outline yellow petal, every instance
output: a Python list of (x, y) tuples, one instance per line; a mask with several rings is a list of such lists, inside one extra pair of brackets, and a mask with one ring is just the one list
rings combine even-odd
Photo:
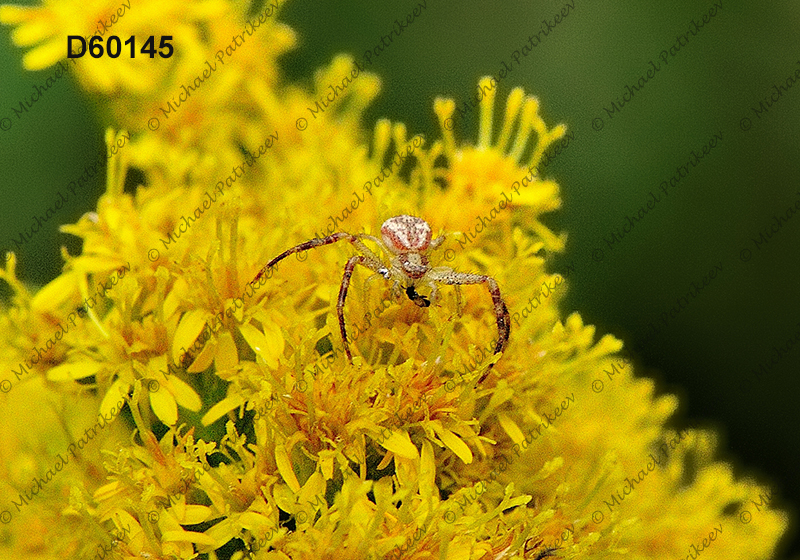
[(115, 271), (127, 263), (121, 260), (117, 255), (102, 256), (88, 255), (84, 255), (75, 258), (72, 262), (73, 270), (78, 273), (85, 274), (108, 273)]
[(216, 545), (216, 540), (203, 533), (183, 531), (166, 531), (161, 535), (161, 540), (165, 542), (188, 542), (206, 545)]
[(285, 512), (294, 513), (298, 510), (298, 506), (296, 502), (296, 494), (285, 484), (279, 483), (274, 485), (272, 492), (272, 496), (277, 507)]
[(301, 489), (299, 497), (299, 501), (304, 504), (314, 503), (315, 504), (319, 504), (319, 497), (323, 502), (325, 498), (326, 486), (325, 479), (321, 472), (315, 471), (309, 478)]
[(332, 450), (321, 450), (318, 454), (319, 458), (318, 463), (320, 469), (326, 480), (329, 480), (333, 478), (333, 470), (335, 457), (337, 452)]
[(518, 444), (525, 439), (524, 434), (514, 421), (505, 414), (503, 413), (498, 413), (497, 417), (502, 427), (506, 432), (514, 443)]
[(403, 458), (412, 459), (417, 459), (419, 456), (418, 450), (411, 441), (408, 433), (403, 430), (399, 430), (395, 431), (392, 431), (390, 437), (381, 442), (382, 437), (378, 439), (378, 443), (388, 450)]
[(15, 28), (11, 35), (12, 40), (14, 44), (21, 47), (25, 47), (37, 44), (50, 37), (55, 33), (51, 22), (38, 19), (26, 23)]
[(157, 417), (166, 425), (171, 426), (176, 424), (178, 416), (177, 404), (174, 397), (169, 391), (164, 388), (160, 388), (159, 390), (149, 393), (151, 406)]
[(239, 516), (238, 521), (242, 526), (252, 530), (254, 528), (260, 528), (269, 529), (274, 525), (271, 520), (270, 520), (262, 514), (250, 511), (246, 511)]
[(263, 326), (265, 332), (263, 333), (250, 324), (244, 324), (239, 326), (239, 330), (249, 345), (259, 357), (263, 359), (267, 366), (273, 369), (278, 368), (278, 357), (283, 353), (284, 345), (283, 335), (278, 327), (271, 323), (265, 323)]
[(226, 331), (222, 331), (217, 338), (217, 351), (215, 357), (215, 367), (217, 372), (220, 372), (235, 368), (239, 364), (238, 353), (232, 335)]
[(205, 371), (211, 364), (216, 354), (217, 348), (217, 342), (213, 339), (209, 339), (205, 344), (193, 362), (186, 370), (188, 373), (197, 373)]
[(43, 287), (33, 298), (31, 302), (32, 309), (37, 312), (57, 310), (65, 302), (79, 293), (78, 278), (77, 274), (67, 273), (56, 278)]
[(301, 487), (294, 472), (288, 452), (284, 444), (277, 444), (275, 447), (275, 456), (276, 462), (279, 472), (292, 491), (296, 493), (300, 491)]
[(65, 47), (61, 40), (50, 40), (27, 52), (23, 57), (23, 67), (27, 70), (32, 71), (43, 70), (55, 64), (64, 57), (65, 52)]
[(195, 309), (184, 314), (177, 328), (173, 339), (172, 354), (175, 363), (181, 363), (181, 359), (185, 352), (193, 353), (190, 350), (193, 344), (200, 334), (205, 326), (207, 313), (203, 310), (199, 309)]
[(143, 531), (138, 521), (128, 512), (121, 508), (113, 508), (100, 518), (102, 522), (113, 518), (115, 524), (119, 529), (124, 528), (128, 535), (132, 536)]
[(6, 5), (0, 5), (0, 22), (13, 25), (32, 20), (34, 15), (40, 12), (42, 8), (36, 8), (24, 6)]
[(125, 382), (120, 378), (113, 383), (102, 400), (100, 407), (100, 414), (106, 417), (116, 416), (124, 405), (125, 401), (124, 396), (127, 396), (130, 386), (129, 382)]
[(482, 422), (487, 418), (498, 408), (506, 402), (512, 399), (514, 395), (514, 391), (503, 378), (498, 383), (498, 384), (485, 408), (482, 412), (479, 418)]
[(470, 464), (473, 459), (473, 454), (467, 445), (459, 437), (449, 430), (441, 425), (440, 421), (431, 421), (430, 424), (433, 429), (444, 445), (454, 453), (466, 464)]
[(83, 362), (67, 363), (51, 368), (47, 373), (47, 378), (52, 381), (65, 381), (81, 379), (94, 375), (106, 365), (96, 362), (81, 361)]
[(564, 458), (559, 456), (545, 463), (538, 473), (537, 473), (530, 479), (532, 482), (544, 479), (548, 477), (563, 467), (564, 463)]
[[(187, 296), (190, 291), (186, 280), (181, 275), (175, 282), (172, 288), (165, 298), (164, 301), (164, 316), (166, 320), (173, 316)], [(157, 272), (156, 275), (165, 270), (164, 268), (160, 267)]]
[(213, 406), (202, 418), (202, 423), (204, 426), (208, 426), (232, 410), (244, 404), (245, 400), (243, 396), (239, 394), (234, 394), (225, 398)]
[(98, 501), (103, 501), (111, 499), (121, 492), (125, 492), (125, 489), (123, 485), (120, 481), (113, 481), (98, 488), (93, 495), (94, 499)]
[(206, 536), (214, 541), (214, 548), (220, 548), (226, 543), (240, 534), (241, 530), (241, 526), (238, 522), (234, 522), (232, 519), (228, 518), (208, 529), (205, 533)]
[(375, 498), (375, 503), (380, 507), (390, 503), (393, 495), (393, 482), (391, 477), (387, 476), (374, 482), (372, 490)]
[(422, 444), (422, 450), (419, 474), (419, 488), (422, 495), (430, 494), (436, 487), (435, 479), (436, 473), (435, 456), (432, 445), (429, 441), (425, 440)]
[(446, 560), (470, 560), (471, 556), (470, 546), (465, 538), (463, 539), (456, 539), (452, 541), (451, 545), (448, 549)]
[(200, 505), (185, 505), (182, 512), (181, 516), (178, 517), (178, 521), (183, 525), (193, 525), (205, 522), (212, 517), (212, 512), (209, 507)]
[(192, 387), (176, 376), (172, 376), (168, 379), (169, 391), (173, 394), (178, 405), (189, 410), (196, 412), (200, 410), (202, 406), (202, 402), (199, 396)]

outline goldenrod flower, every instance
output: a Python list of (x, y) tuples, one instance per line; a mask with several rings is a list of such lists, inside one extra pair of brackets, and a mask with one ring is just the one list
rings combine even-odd
[[(750, 480), (735, 480), (729, 466), (715, 461), (715, 435), (707, 430), (667, 428), (678, 399), (655, 395), (653, 381), (634, 377), (617, 338), (597, 338), (576, 313), (563, 318), (558, 306), (567, 284), (548, 268), (544, 250), (561, 251), (566, 238), (542, 225), (541, 216), (560, 207), (558, 184), (539, 171), (544, 157), (567, 128), (543, 123), (536, 99), (515, 88), (499, 109), (494, 86), (484, 78), (477, 142), (463, 142), (453, 132), (455, 104), (444, 99), (433, 102), (443, 136), (433, 141), (407, 131), (403, 124), (380, 120), (370, 138), (359, 122), (380, 83), (353, 58), (340, 54), (315, 75), (313, 92), (281, 81), (276, 57), (294, 44), (294, 33), (278, 21), (277, 6), (257, 28), (242, 2), (160, 3), (148, 1), (131, 5), (114, 24), (114, 33), (141, 37), (179, 31), (186, 44), (179, 57), (144, 69), (145, 60), (76, 62), (74, 69), (82, 86), (98, 95), (118, 129), (107, 130), (108, 185), (95, 210), (62, 230), (83, 240), (81, 255), (64, 255), (64, 273), (33, 295), (16, 277), (13, 254), (0, 275), (14, 290), (13, 302), (0, 313), (0, 360), (9, 377), (0, 383), (3, 438), (0, 547), (15, 558), (93, 557), (101, 553), (129, 558), (426, 558), (461, 559), (635, 557), (768, 558), (786, 525), (786, 516), (768, 507), (769, 491)], [(497, 334), (491, 300), (481, 287), (443, 288), (439, 304), (426, 308), (392, 298), (391, 285), (359, 272), (354, 275), (344, 315), (353, 338), (354, 364), (344, 357), (335, 307), (349, 246), (333, 244), (281, 261), (263, 282), (249, 283), (269, 258), (302, 241), (340, 231), (376, 234), (383, 220), (402, 213), (421, 216), (447, 238), (431, 263), (496, 277), (512, 315), (512, 338), (501, 356), (492, 355)], [(49, 2), (42, 8), (0, 7), (0, 21), (16, 24), (15, 43), (35, 47), (24, 58), (27, 68), (43, 68), (62, 59), (66, 34), (92, 34), (94, 22), (118, 6), (109, 2)], [(146, 182), (129, 193), (123, 187), (131, 165), (143, 172)], [(228, 36), (244, 33), (248, 38), (233, 50)]]

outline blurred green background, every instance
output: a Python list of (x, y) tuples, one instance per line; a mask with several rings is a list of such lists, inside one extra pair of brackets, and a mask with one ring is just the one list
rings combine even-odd
[[(676, 423), (697, 423), (720, 430), (722, 458), (733, 461), (738, 476), (753, 476), (776, 487), (772, 503), (795, 514), (800, 500), (800, 406), (800, 340), (763, 374), (755, 372), (800, 333), (800, 215), (788, 220), (760, 249), (752, 242), (800, 199), (800, 109), (800, 83), (789, 88), (759, 117), (752, 110), (800, 67), (800, 3), (718, 3), (716, 15), (664, 62), (658, 57), (707, 14), (714, 3), (680, 1), (664, 6), (653, 3), (572, 1), (568, 14), (519, 64), (512, 57), (567, 3), (509, 0), (495, 8), (474, 0), (457, 3), (428, 0), (422, 13), (369, 67), (383, 79), (383, 91), (366, 116), (369, 128), (380, 116), (406, 122), (411, 133), (439, 136), (431, 104), (437, 95), (453, 96), (459, 105), (474, 97), (478, 77), (497, 73), (505, 61), (513, 70), (499, 85), (500, 100), (516, 85), (539, 97), (547, 124), (565, 123), (575, 138), (544, 174), (560, 182), (565, 206), (547, 220), (552, 229), (569, 232), (567, 251), (553, 261), (554, 272), (573, 264), (564, 314), (577, 310), (602, 333), (621, 337), (637, 362), (638, 374), (657, 378), (660, 391), (678, 393), (683, 401)], [(0, 131), (3, 218), (0, 233), (3, 251), (15, 248), (14, 240), (80, 176), (101, 145), (102, 123), (69, 78), (57, 81), (20, 120), (11, 111), (53, 72), (27, 73), (21, 70), (21, 51), (11, 45), (8, 28), (0, 28), (0, 119), (10, 118), (11, 129)], [(300, 48), (283, 58), (289, 78), (310, 85), (312, 72), (342, 50), (360, 58), (418, 3), (394, 2), (381, 6), (362, 0), (342, 4), (292, 0), (282, 15), (300, 34)], [(80, 245), (56, 229), (93, 209), (103, 187), (102, 173), (67, 202), (19, 252), (19, 276), (32, 284), (44, 284), (60, 272), (60, 245), (75, 253)], [(648, 329), (717, 264), (723, 268), (715, 279), (655, 336)], [(658, 187), (716, 134), (722, 137), (714, 149), (665, 196)], [(621, 241), (611, 246), (604, 242), (647, 202), (651, 189), (662, 199)], [(612, 118), (604, 110), (650, 69), (650, 59), (661, 68)], [(477, 111), (455, 121), (458, 137), (475, 138)], [(795, 532), (786, 539), (784, 556), (800, 552)]]

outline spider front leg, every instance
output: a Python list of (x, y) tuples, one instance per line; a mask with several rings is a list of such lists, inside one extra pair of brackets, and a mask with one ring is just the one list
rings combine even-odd
[[(510, 316), (506, 305), (501, 295), (499, 286), (494, 278), (485, 275), (456, 272), (448, 268), (443, 267), (434, 269), (429, 273), (429, 278), (433, 281), (451, 285), (480, 284), (486, 284), (492, 298), (498, 331), (498, 339), (494, 353), (498, 354), (504, 350), (510, 337)], [(491, 364), (478, 382), (482, 382), (489, 374), (494, 364)]]
[(396, 303), (402, 303), (402, 297), (404, 292), (401, 287), (399, 281), (394, 281), (391, 290), (391, 295), (393, 299)]
[[(437, 305), (441, 298), (439, 288), (436, 282), (431, 280), (428, 284), (431, 290), (430, 297), (431, 305)], [(459, 284), (454, 285), (456, 296), (456, 306), (457, 314), (460, 315), (463, 313), (463, 305), (461, 288)]]
[(429, 246), (429, 249), (432, 250), (438, 248), (446, 239), (446, 235), (448, 234), (444, 234), (432, 240)]
[(343, 232), (338, 232), (323, 238), (315, 238), (288, 249), (272, 259), (264, 266), (249, 284), (254, 284), (262, 278), (271, 267), (292, 254), (305, 251), (310, 249), (344, 240), (350, 241), (358, 250), (367, 255), (368, 258), (375, 261), (379, 261), (379, 259), (361, 240), (361, 238), (376, 239), (374, 237), (362, 234), (356, 235)]
[(341, 333), (346, 355), (350, 364), (352, 365), (352, 355), (349, 346), (346, 329), (344, 314), (344, 306), (352, 274), (357, 263), (385, 277), (388, 273), (383, 265), (380, 261), (362, 256), (358, 255), (350, 258), (345, 265), (344, 274), (338, 297), (337, 306), (337, 312)]
[(385, 277), (381, 274), (375, 273), (366, 278), (364, 282), (363, 288), (363, 292), (361, 295), (361, 299), (364, 309), (368, 309), (369, 305), (369, 296), (372, 284), (376, 279)]

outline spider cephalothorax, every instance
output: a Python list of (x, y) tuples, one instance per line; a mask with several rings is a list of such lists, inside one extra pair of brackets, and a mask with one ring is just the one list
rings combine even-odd
[[(439, 284), (457, 285), (485, 283), (492, 297), (498, 330), (498, 340), (495, 347), (495, 354), (502, 352), (510, 336), (510, 317), (496, 281), (491, 276), (457, 272), (447, 267), (430, 267), (428, 257), (429, 253), (439, 247), (444, 240), (444, 235), (433, 240), (430, 226), (421, 218), (405, 215), (401, 215), (387, 219), (381, 227), (382, 239), (366, 234), (335, 233), (323, 238), (315, 238), (287, 250), (268, 262), (251, 283), (255, 283), (274, 265), (291, 254), (343, 240), (349, 240), (362, 254), (351, 257), (346, 264), (338, 298), (337, 309), (341, 333), (348, 361), (353, 362), (347, 337), (344, 316), (344, 304), (353, 270), (357, 264), (365, 267), (393, 282), (393, 290), (396, 294), (402, 288), (410, 300), (420, 307), (427, 307), (436, 302)], [(366, 238), (380, 246), (389, 258), (388, 263), (384, 261), (363, 243)], [(430, 298), (421, 295), (418, 291), (419, 286), (430, 287)], [(491, 364), (480, 380), (488, 375)]]

